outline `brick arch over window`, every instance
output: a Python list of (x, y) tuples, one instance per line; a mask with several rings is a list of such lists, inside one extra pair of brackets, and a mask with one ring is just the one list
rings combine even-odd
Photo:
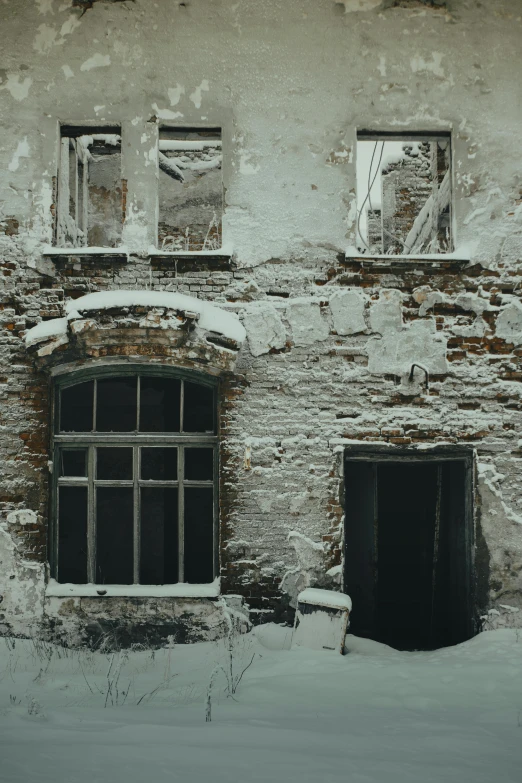
[(52, 575), (60, 583), (130, 584), (153, 585), (181, 583), (210, 583), (218, 573), (218, 381), (212, 376), (164, 366), (116, 364), (59, 375), (54, 381), (53, 430), (53, 489), (50, 557)]

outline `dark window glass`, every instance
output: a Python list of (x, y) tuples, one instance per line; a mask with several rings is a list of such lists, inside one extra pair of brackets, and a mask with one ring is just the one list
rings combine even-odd
[(190, 583), (208, 583), (212, 581), (214, 572), (213, 563), (213, 487), (184, 487), (184, 506), (185, 568), (184, 581)]
[(140, 391), (140, 432), (180, 432), (180, 389), (181, 383), (179, 379), (147, 377), (142, 377)]
[(215, 428), (214, 417), (214, 388), (188, 382), (184, 382), (184, 407), (183, 430), (186, 432), (214, 432)]
[(141, 539), (140, 584), (169, 584), (178, 582), (178, 488), (161, 488), (141, 487)]
[(156, 447), (150, 448), (146, 447), (141, 449), (141, 480), (171, 481), (177, 481), (177, 449), (172, 447)]
[(67, 449), (60, 452), (60, 469), (59, 476), (66, 477), (87, 477), (87, 449)]
[(78, 584), (84, 584), (88, 582), (87, 575), (87, 487), (67, 487), (61, 486), (58, 493), (58, 581), (62, 583), (72, 582)]
[(60, 431), (65, 432), (91, 432), (93, 428), (93, 397), (94, 381), (88, 381), (61, 390), (60, 415)]
[(185, 448), (184, 457), (185, 455), (185, 480), (192, 481), (212, 481), (213, 477), (213, 467), (214, 451), (210, 448)]
[(96, 510), (97, 514), (96, 531), (96, 581), (100, 584), (133, 584), (133, 487), (96, 487)]
[(97, 422), (96, 429), (100, 432), (128, 432), (136, 429), (137, 413), (137, 377), (122, 378), (100, 379), (97, 383)]
[(96, 478), (99, 480), (133, 480), (133, 452), (132, 448), (126, 447), (99, 447), (96, 449), (97, 457)]

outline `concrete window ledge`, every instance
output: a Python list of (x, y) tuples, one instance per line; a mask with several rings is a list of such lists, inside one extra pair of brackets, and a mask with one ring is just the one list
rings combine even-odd
[(180, 583), (168, 585), (110, 585), (59, 583), (51, 579), (46, 586), (45, 597), (142, 597), (146, 598), (169, 597), (192, 598), (217, 598), (220, 594), (220, 586), (219, 579), (215, 579), (211, 584), (196, 584)]
[(47, 247), (42, 250), (43, 257), (71, 257), (94, 256), (127, 258), (129, 253), (126, 247), (102, 247), (87, 246), (83, 247)]
[(431, 254), (392, 255), (384, 254), (365, 254), (359, 251), (355, 248), (347, 248), (345, 252), (345, 258), (362, 262), (367, 261), (380, 263), (385, 262), (394, 264), (427, 262), (425, 263), (442, 262), (449, 262), (455, 264), (469, 264), (471, 260), (471, 255), (468, 248), (463, 247), (449, 253)]

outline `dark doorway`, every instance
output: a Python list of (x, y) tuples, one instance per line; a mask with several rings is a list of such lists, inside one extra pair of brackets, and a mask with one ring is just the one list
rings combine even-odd
[(376, 453), (366, 456), (348, 454), (346, 459), (345, 590), (354, 600), (350, 631), (354, 634), (371, 638), (402, 650), (431, 649), (459, 643), (473, 636), (473, 617), (471, 591), (472, 500), (471, 459), (468, 454), (458, 458), (418, 455), (391, 458)]

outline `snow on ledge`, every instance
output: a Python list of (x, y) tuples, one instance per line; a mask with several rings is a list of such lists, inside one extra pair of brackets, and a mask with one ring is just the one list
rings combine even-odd
[(25, 339), (26, 347), (29, 347), (45, 340), (54, 338), (67, 337), (68, 318), (58, 318), (41, 322), (26, 332)]
[[(90, 246), (68, 247), (58, 247), (49, 245), (45, 245), (42, 250), (42, 255), (50, 257), (59, 256), (110, 256), (115, 257), (142, 255), (141, 253), (131, 250), (125, 245), (114, 247)], [(160, 248), (150, 245), (145, 252), (145, 256), (154, 257), (231, 257), (233, 254), (233, 246), (229, 243), (225, 243), (221, 248), (206, 250), (171, 250)]]
[(66, 317), (42, 322), (26, 332), (25, 338), (27, 348), (50, 338), (62, 338), (67, 336), (68, 321), (80, 318), (79, 314), (94, 310), (133, 307), (167, 308), (177, 311), (187, 311), (199, 314), (198, 326), (204, 330), (217, 333), (240, 344), (245, 340), (246, 332), (236, 314), (224, 310), (203, 300), (183, 294), (171, 292), (140, 290), (116, 290), (88, 294), (75, 300), (69, 300), (65, 307)]
[(212, 583), (204, 584), (196, 584), (180, 583), (165, 585), (119, 585), (58, 583), (54, 579), (50, 579), (45, 590), (46, 597), (169, 597), (192, 598), (215, 598), (220, 596), (220, 579), (216, 578)]
[(59, 247), (46, 245), (42, 250), (42, 255), (47, 256), (87, 256), (91, 255), (112, 256), (126, 256), (130, 253), (126, 246), (112, 247), (90, 246), (68, 247)]
[(303, 603), (337, 609), (346, 609), (351, 612), (352, 606), (351, 598), (347, 595), (336, 591), (314, 588), (307, 588), (299, 593), (297, 599), (298, 603)]

